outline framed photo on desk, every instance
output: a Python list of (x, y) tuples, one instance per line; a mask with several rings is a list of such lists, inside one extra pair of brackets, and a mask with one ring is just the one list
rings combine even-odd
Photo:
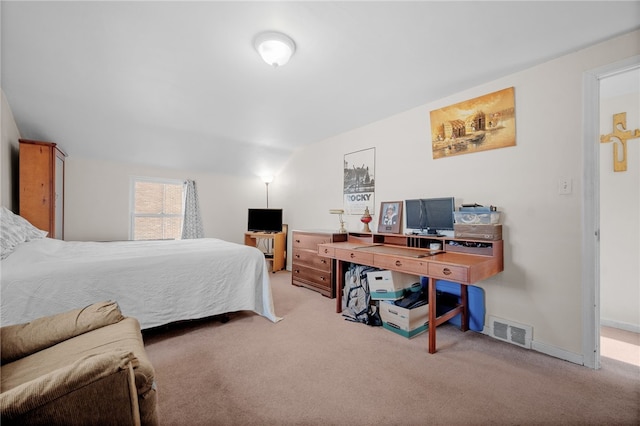
[(401, 232), (402, 207), (404, 203), (401, 201), (393, 201), (389, 202), (381, 202), (378, 229), (378, 233), (392, 233), (397, 234)]

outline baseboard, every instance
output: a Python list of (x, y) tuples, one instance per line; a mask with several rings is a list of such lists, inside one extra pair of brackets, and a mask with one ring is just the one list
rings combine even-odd
[(612, 320), (600, 319), (600, 325), (603, 326), (619, 329), (636, 333), (640, 333), (640, 325), (626, 323)]
[(554, 346), (538, 342), (534, 340), (532, 343), (532, 349), (550, 356), (557, 358), (580, 365), (584, 365), (584, 358), (582, 354), (576, 354)]
[[(583, 355), (579, 354), (576, 354), (551, 345), (549, 345), (532, 340), (531, 343), (531, 349), (544, 354), (570, 362), (580, 365), (584, 365)], [(481, 333), (493, 338), (490, 332), (490, 328), (485, 325)], [(503, 340), (497, 339), (495, 339), (501, 341)]]

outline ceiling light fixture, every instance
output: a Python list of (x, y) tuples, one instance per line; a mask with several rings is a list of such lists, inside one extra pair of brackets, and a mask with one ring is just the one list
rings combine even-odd
[(255, 40), (254, 43), (255, 48), (265, 62), (274, 67), (278, 67), (286, 64), (289, 60), (295, 51), (295, 44), (293, 40), (284, 34), (277, 32), (265, 32), (258, 35)]

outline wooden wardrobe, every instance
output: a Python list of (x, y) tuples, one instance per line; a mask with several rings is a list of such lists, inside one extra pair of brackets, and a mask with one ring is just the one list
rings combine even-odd
[(19, 214), (38, 228), (49, 232), (49, 238), (64, 239), (64, 163), (66, 155), (58, 148), (56, 143), (23, 139), (19, 139)]

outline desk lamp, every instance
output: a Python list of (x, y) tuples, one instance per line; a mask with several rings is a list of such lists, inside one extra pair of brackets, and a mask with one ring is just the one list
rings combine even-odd
[(344, 225), (343, 217), (344, 211), (343, 209), (331, 209), (329, 214), (337, 214), (339, 218), (340, 226), (339, 233), (347, 233), (347, 231)]

